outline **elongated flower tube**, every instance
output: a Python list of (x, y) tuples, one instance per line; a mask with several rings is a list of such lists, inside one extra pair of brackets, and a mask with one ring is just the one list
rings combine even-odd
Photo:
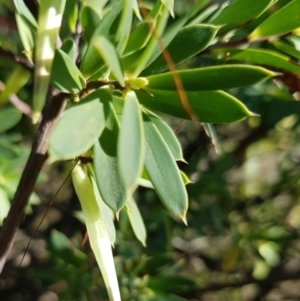
[(93, 187), (85, 166), (77, 165), (72, 172), (72, 178), (74, 187), (77, 195), (80, 201), (86, 223), (87, 230), (91, 247), (93, 251), (104, 280), (108, 293), (110, 301), (121, 301), (118, 283), (114, 263), (110, 240), (107, 230), (104, 223), (103, 217), (98, 206), (93, 190)]

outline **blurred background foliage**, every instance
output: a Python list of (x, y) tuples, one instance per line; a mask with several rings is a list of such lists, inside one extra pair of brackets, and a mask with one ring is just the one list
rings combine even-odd
[[(143, 247), (135, 238), (126, 215), (121, 213), (120, 221), (116, 222), (117, 236), (114, 252), (117, 271), (123, 300), (177, 301), (192, 300), (212, 301), (217, 300), (273, 301), (280, 300), (300, 300), (300, 236), (300, 187), (299, 183), (300, 167), (300, 103), (292, 100), (291, 94), (283, 84), (274, 80), (261, 83), (253, 87), (229, 91), (262, 117), (252, 117), (242, 122), (226, 125), (217, 125), (211, 128), (214, 134), (213, 147), (200, 124), (186, 121), (180, 124), (177, 134), (184, 151), (184, 156), (188, 164), (181, 163), (180, 167), (194, 183), (188, 186), (190, 207), (187, 218), (188, 227), (168, 215), (152, 190), (140, 187), (135, 196), (147, 227), (147, 248)], [(71, 165), (65, 163), (45, 168), (37, 186), (8, 262), (0, 278), (0, 299), (4, 301), (17, 300), (53, 301), (58, 300), (107, 300), (106, 291), (92, 252), (88, 243), (79, 204), (69, 180), (58, 196), (32, 241), (20, 267), (20, 262), (30, 238), (36, 230), (51, 199), (71, 169)], [(28, 117), (19, 115), (10, 105), (0, 110), (0, 220), (4, 218), (28, 154), (35, 128)], [(22, 49), (13, 14), (0, 0), (0, 35), (1, 49), (8, 49), (17, 53)], [(3, 83), (15, 68), (15, 64), (0, 54), (0, 79)], [(190, 60), (185, 66), (203, 66), (221, 63), (208, 56)], [(32, 97), (32, 82), (30, 79), (16, 97), (30, 104)], [(178, 16), (184, 14), (193, 1), (175, 1), (175, 11)], [(164, 116), (173, 129), (177, 128), (180, 120)], [(35, 16), (36, 14), (35, 1), (25, 1)], [(290, 1), (278, 1), (279, 7)], [(252, 28), (242, 28), (251, 32)], [(226, 1), (211, 1), (217, 3)]]

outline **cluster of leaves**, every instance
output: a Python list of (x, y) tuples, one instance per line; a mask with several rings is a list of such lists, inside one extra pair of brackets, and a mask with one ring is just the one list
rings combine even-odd
[[(105, 281), (111, 300), (120, 300), (119, 292), (110, 245), (115, 241), (114, 215), (118, 216), (124, 207), (137, 238), (145, 245), (146, 241), (146, 231), (141, 214), (133, 198), (133, 193), (139, 185), (154, 189), (169, 213), (186, 221), (188, 198), (185, 185), (190, 182), (184, 173), (179, 170), (176, 161), (184, 161), (181, 147), (172, 129), (152, 110), (179, 118), (195, 120), (204, 123), (230, 123), (255, 115), (239, 100), (226, 91), (252, 85), (275, 76), (287, 84), (292, 92), (297, 92), (297, 78), (300, 68), (290, 57), (300, 59), (298, 31), (300, 19), (297, 13), (300, 7), (300, 0), (286, 1), (265, 0), (254, 3), (248, 0), (238, 0), (225, 8), (216, 4), (207, 7), (208, 1), (198, 1), (182, 16), (173, 20), (168, 16), (173, 15), (173, 1), (156, 1), (153, 5), (124, 0), (98, 3), (91, 1), (80, 3), (74, 0), (64, 1), (41, 1), (37, 21), (22, 1), (14, 1), (12, 8), (15, 14), (22, 45), (28, 59), (34, 62), (33, 122), (37, 122), (45, 102), (49, 83), (70, 99), (67, 110), (53, 130), (49, 139), (49, 162), (75, 159), (76, 166), (72, 176), (75, 189), (82, 205), (91, 244)], [(7, 79), (5, 89), (0, 96), (6, 101), (11, 93), (17, 93), (28, 81), (30, 74), (18, 66)], [(206, 62), (201, 68), (186, 68), (193, 56)], [(63, 42), (59, 49), (54, 46), (63, 20), (68, 21), (61, 35)], [(84, 29), (80, 46), (70, 38), (70, 34), (81, 35), (79, 23)], [(175, 71), (174, 64), (181, 70)], [(252, 47), (256, 43), (260, 47)]]

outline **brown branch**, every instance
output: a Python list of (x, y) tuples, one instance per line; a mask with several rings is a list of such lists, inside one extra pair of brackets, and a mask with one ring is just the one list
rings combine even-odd
[(48, 156), (47, 151), (48, 146), (47, 142), (51, 129), (61, 114), (65, 106), (66, 100), (69, 96), (69, 94), (63, 93), (59, 93), (59, 94), (49, 99), (43, 111), (43, 118), (40, 124), (34, 139), (30, 155), (23, 172), (8, 214), (7, 218), (4, 220), (3, 225), (0, 229), (0, 273), (1, 273), (16, 236), (18, 228), (21, 223), (24, 216), (24, 212), (30, 195), (33, 191), (36, 180)]

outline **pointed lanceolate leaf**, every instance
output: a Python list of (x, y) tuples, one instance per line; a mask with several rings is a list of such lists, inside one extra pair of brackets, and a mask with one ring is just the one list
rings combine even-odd
[(300, 0), (293, 0), (286, 5), (263, 22), (248, 36), (250, 40), (269, 36), (280, 35), (285, 34), (294, 30), (295, 29), (300, 27), (300, 13), (299, 15), (300, 7)]
[(148, 116), (160, 133), (170, 150), (173, 156), (174, 160), (178, 161), (176, 160), (184, 161), (181, 146), (173, 130), (160, 118), (158, 116), (147, 110), (147, 112)]
[[(254, 114), (249, 111), (244, 104), (242, 104), (239, 100), (228, 94), (222, 91), (187, 91), (186, 94), (190, 105), (200, 122), (215, 123), (227, 123), (241, 120)], [(147, 94), (140, 91), (136, 91), (140, 103), (151, 109), (183, 119), (190, 119), (190, 117), (183, 107), (177, 91), (168, 91), (147, 89), (153, 96)]]
[(144, 155), (144, 135), (141, 112), (140, 107), (138, 100), (134, 91), (128, 91), (125, 98), (125, 103), (121, 120), (121, 129), (118, 141), (118, 163), (120, 174), (127, 189), (134, 189), (136, 185), (137, 180), (141, 172)]
[(55, 49), (55, 55), (52, 68), (51, 77), (50, 81), (53, 86), (62, 92), (74, 94), (80, 92), (85, 85), (85, 81), (79, 70), (68, 54), (63, 51), (59, 49)]
[(279, 40), (273, 40), (275, 41), (271, 41), (270, 43), (282, 52), (286, 53), (287, 54), (300, 60), (300, 51), (296, 49), (292, 46), (286, 43)]
[(66, 112), (58, 122), (51, 133), (49, 141), (49, 147), (50, 161), (52, 162), (60, 160), (65, 160), (72, 159), (83, 154), (91, 148), (97, 140), (105, 127), (105, 122), (109, 113), (109, 102), (111, 98), (110, 92), (105, 89), (100, 89), (95, 91), (82, 100), (77, 104), (70, 108)]
[(232, 28), (238, 25), (241, 25), (256, 19), (260, 15), (272, 4), (273, 0), (261, 0), (257, 1), (249, 0), (239, 0), (231, 4), (226, 7), (211, 23), (217, 25), (225, 25), (220, 31), (224, 31)]
[[(266, 69), (265, 68), (247, 65), (225, 65), (219, 66), (207, 67), (189, 70), (178, 71), (177, 73), (181, 79), (185, 91), (215, 90), (220, 89), (226, 89), (242, 87), (252, 85), (276, 75), (275, 73)], [(165, 73), (163, 74), (155, 75), (147, 77), (149, 84), (143, 88), (147, 91), (149, 90), (176, 90), (176, 87), (172, 73)]]
[(140, 12), (138, 1), (139, 0), (132, 0), (131, 3), (132, 8), (136, 16), (139, 20), (143, 20), (142, 19)]
[(113, 5), (113, 6), (109, 11), (103, 18), (99, 24), (99, 26), (95, 29), (83, 58), (80, 69), (82, 73), (85, 78), (89, 78), (99, 71), (103, 66), (104, 68), (105, 63), (103, 59), (98, 51), (94, 42), (98, 37), (102, 36), (109, 37), (109, 31), (113, 23), (119, 14), (122, 8), (123, 3), (120, 1)]
[(260, 49), (243, 49), (239, 50), (235, 49), (227, 49), (223, 50), (216, 50), (215, 52), (220, 59), (227, 57), (229, 52), (229, 60), (238, 60), (256, 64), (261, 65), (273, 67), (277, 70), (286, 70), (295, 73), (300, 73), (300, 65), (296, 62), (291, 61), (290, 57), (281, 54), (275, 51)]
[[(199, 24), (201, 25), (194, 25), (186, 27), (180, 30), (176, 37), (174, 39), (169, 45), (167, 49), (175, 65), (180, 63), (202, 51), (208, 46), (215, 36), (219, 28), (215, 26), (211, 25)], [(163, 72), (169, 68), (167, 64), (163, 55), (160, 55), (157, 59), (146, 68), (141, 74), (143, 76), (150, 74), (157, 74)]]
[(161, 1), (166, 7), (173, 18), (174, 18), (174, 0), (161, 0)]
[(131, 197), (129, 197), (126, 202), (127, 207), (126, 210), (131, 225), (134, 233), (137, 239), (141, 242), (143, 246), (146, 246), (146, 237), (147, 235), (145, 225), (142, 216), (136, 203)]
[(139, 50), (145, 46), (149, 40), (151, 36), (151, 28), (155, 25), (154, 21), (150, 22), (146, 22), (142, 22), (138, 24), (137, 25), (131, 34), (130, 34), (128, 42), (124, 51), (124, 55), (128, 55)]
[(99, 54), (107, 66), (112, 72), (114, 76), (121, 85), (123, 86), (125, 85), (123, 72), (117, 54), (116, 50), (111, 42), (103, 36), (101, 36), (94, 40), (94, 47), (98, 50)]
[(71, 59), (73, 61), (75, 61), (76, 51), (76, 47), (74, 42), (71, 38), (67, 38), (63, 43), (61, 47), (61, 50), (67, 54)]
[(154, 124), (151, 121), (145, 113), (144, 116), (144, 123), (146, 143), (145, 146), (145, 167), (154, 188), (160, 199), (169, 212), (180, 217), (185, 221), (185, 217), (188, 205), (188, 200), (187, 193), (178, 168), (170, 151)]
[(110, 113), (106, 126), (100, 138), (96, 143), (94, 147), (94, 166), (97, 184), (103, 201), (115, 212), (118, 213), (125, 203), (127, 198), (127, 192), (121, 179), (119, 172), (117, 161), (117, 144), (119, 132), (119, 128), (118, 119), (112, 107)]
[(36, 28), (22, 15), (16, 12), (15, 15), (16, 22), (17, 24), (18, 30), (26, 55), (32, 59), (32, 52), (35, 45), (36, 32)]
[(120, 56), (122, 54), (127, 44), (130, 34), (133, 16), (133, 11), (131, 6), (132, 0), (123, 0), (123, 9), (121, 13), (117, 31), (116, 34), (117, 48), (117, 52)]

